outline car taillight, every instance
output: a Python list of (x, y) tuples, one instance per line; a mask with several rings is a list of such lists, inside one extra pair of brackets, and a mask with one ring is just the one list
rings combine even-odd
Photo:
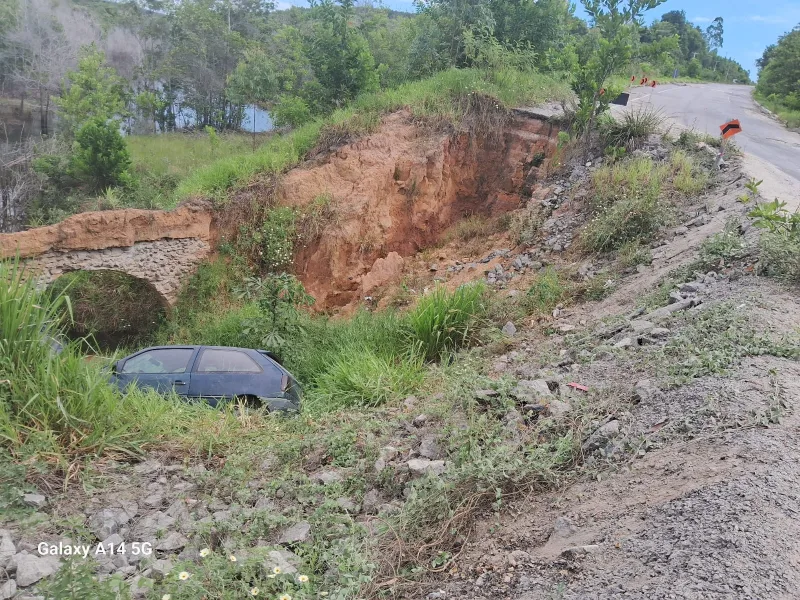
[(289, 386), (289, 378), (287, 374), (283, 374), (281, 382), (281, 390), (282, 392), (286, 392), (288, 390)]

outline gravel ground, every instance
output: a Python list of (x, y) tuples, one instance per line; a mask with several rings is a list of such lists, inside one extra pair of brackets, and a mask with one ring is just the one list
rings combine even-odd
[[(457, 561), (459, 568), (420, 598), (472, 600), (607, 599), (618, 598), (654, 599), (797, 598), (800, 585), (800, 503), (796, 482), (800, 479), (800, 437), (796, 407), (800, 402), (800, 362), (765, 356), (745, 358), (725, 376), (706, 376), (621, 407), (614, 417), (619, 423), (618, 454), (589, 456), (585, 479), (556, 493), (531, 497), (516, 503), (501, 520), (482, 523)], [(734, 284), (724, 280), (709, 288), (706, 295), (708, 306), (724, 300), (748, 307), (748, 316), (760, 331), (781, 334), (799, 330), (800, 302), (795, 292), (766, 279), (747, 278)], [(604, 380), (632, 386), (641, 374), (630, 371), (631, 360), (623, 354), (580, 367), (580, 380), (592, 385)], [(771, 423), (766, 415), (780, 415)]]

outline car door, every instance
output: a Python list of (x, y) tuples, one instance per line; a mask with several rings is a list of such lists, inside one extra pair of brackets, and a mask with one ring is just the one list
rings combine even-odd
[(123, 389), (135, 382), (137, 386), (154, 389), (161, 393), (168, 393), (173, 391), (182, 396), (188, 395), (191, 378), (191, 366), (197, 353), (197, 348), (187, 347), (171, 347), (147, 349), (124, 360), (117, 371), (116, 376), (119, 386)]
[[(248, 396), (263, 397), (268, 395), (267, 383), (264, 370), (260, 364), (243, 349), (207, 347), (202, 349), (193, 370), (189, 396), (205, 398), (210, 404), (215, 405), (217, 400)], [(279, 390), (280, 383), (276, 386)]]

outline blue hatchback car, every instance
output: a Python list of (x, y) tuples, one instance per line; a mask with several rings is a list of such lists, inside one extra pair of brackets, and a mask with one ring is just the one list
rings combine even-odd
[(268, 351), (230, 347), (197, 346), (159, 346), (145, 349), (119, 360), (112, 368), (112, 376), (116, 385), (124, 391), (131, 385), (152, 388), (162, 393), (174, 392), (183, 397), (202, 400), (214, 406), (224, 401), (235, 399), (266, 406), (270, 411), (298, 411), (300, 407), (301, 387), (293, 376)]

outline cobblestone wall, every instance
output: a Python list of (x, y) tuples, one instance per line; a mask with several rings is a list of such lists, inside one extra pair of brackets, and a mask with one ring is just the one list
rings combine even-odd
[(45, 285), (50, 283), (66, 272), (80, 270), (116, 270), (149, 282), (160, 295), (165, 306), (172, 306), (177, 300), (183, 280), (194, 272), (200, 261), (208, 255), (210, 247), (206, 241), (192, 238), (138, 242), (128, 247), (108, 248), (97, 250), (80, 250), (64, 252), (49, 251), (27, 260), (27, 267), (32, 269), (41, 283)]

